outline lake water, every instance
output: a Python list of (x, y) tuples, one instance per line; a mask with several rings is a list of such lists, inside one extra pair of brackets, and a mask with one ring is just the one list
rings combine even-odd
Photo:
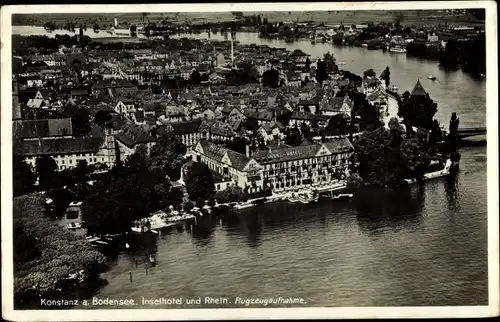
[[(354, 200), (333, 202), (326, 200), (315, 205), (297, 205), (284, 202), (217, 216), (202, 217), (195, 225), (174, 229), (158, 238), (152, 249), (157, 255), (157, 266), (149, 269), (149, 276), (144, 272), (145, 252), (123, 253), (111, 260), (112, 269), (102, 276), (110, 283), (95, 296), (102, 298), (120, 299), (165, 298), (227, 297), (232, 302), (236, 298), (288, 297), (303, 298), (309, 306), (403, 306), (488, 305), (487, 247), (486, 148), (463, 148), (460, 172), (456, 178), (438, 179), (427, 183), (422, 191), (415, 189), (395, 193), (379, 192), (357, 196)], [(172, 308), (181, 306), (150, 306), (141, 304), (133, 308)], [(139, 256), (139, 265), (136, 269), (133, 256)], [(129, 282), (129, 272), (133, 273), (133, 282)], [(234, 303), (229, 305), (212, 307), (234, 307)]]
[[(102, 276), (110, 283), (97, 294), (98, 298), (134, 299), (140, 304), (133, 308), (154, 308), (139, 302), (142, 297), (153, 299), (161, 297), (169, 298), (226, 297), (232, 302), (237, 296), (242, 298), (285, 297), (303, 298), (308, 306), (403, 306), (488, 305), (487, 246), (487, 190), (486, 147), (463, 148), (460, 170), (455, 178), (439, 179), (427, 182), (422, 190), (415, 189), (390, 193), (376, 192), (357, 196), (354, 200), (339, 202), (325, 201), (315, 205), (297, 205), (278, 203), (218, 216), (204, 216), (194, 225), (173, 229), (152, 243), (158, 264), (145, 275), (145, 252), (122, 253), (110, 259), (111, 269)], [(440, 69), (437, 63), (408, 57), (404, 54), (387, 53), (355, 47), (337, 47), (330, 44), (312, 44), (308, 41), (289, 42), (261, 39), (254, 33), (237, 33), (237, 41), (301, 50), (315, 57), (329, 51), (346, 64), (343, 68), (359, 74), (371, 67), (379, 73), (388, 65), (391, 71), (391, 82), (399, 87), (400, 91), (411, 90), (418, 78), (438, 105), (437, 119), (447, 128), (451, 112), (457, 112), (462, 126), (485, 126), (486, 104), (485, 79), (476, 79), (461, 71), (451, 72)], [(212, 34), (211, 38), (224, 40), (223, 34)], [(208, 34), (188, 35), (195, 38), (208, 38)], [(427, 79), (428, 74), (438, 77), (434, 82)], [(135, 265), (134, 256), (139, 256), (139, 267)], [(133, 273), (133, 282), (129, 282), (129, 272)], [(164, 305), (155, 308), (179, 307)]]

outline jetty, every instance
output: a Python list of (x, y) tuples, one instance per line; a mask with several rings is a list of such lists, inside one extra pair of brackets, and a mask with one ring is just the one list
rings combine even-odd
[(177, 211), (173, 211), (169, 214), (163, 211), (159, 211), (151, 214), (150, 216), (139, 221), (135, 221), (133, 227), (131, 227), (131, 230), (136, 233), (143, 233), (149, 231), (157, 234), (159, 229), (177, 225), (178, 224), (195, 218), (195, 215), (191, 213), (182, 213)]

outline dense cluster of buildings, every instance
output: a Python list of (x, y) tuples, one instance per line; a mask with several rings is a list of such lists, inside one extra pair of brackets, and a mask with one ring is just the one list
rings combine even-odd
[[(83, 48), (61, 48), (52, 54), (15, 57), (13, 92), (14, 135), (17, 141), (17, 152), (33, 167), (38, 157), (46, 155), (56, 160), (59, 171), (74, 167), (82, 160), (102, 168), (109, 168), (144, 146), (148, 152), (163, 133), (173, 133), (186, 146), (193, 157), (209, 165), (210, 169), (239, 186), (255, 191), (267, 186), (278, 190), (345, 177), (348, 158), (353, 149), (348, 140), (343, 138), (324, 143), (305, 141), (301, 146), (287, 146), (284, 141), (288, 129), (295, 127), (299, 129), (305, 124), (312, 128), (326, 128), (331, 117), (340, 115), (346, 119), (350, 118), (353, 103), (346, 94), (347, 90), (355, 89), (368, 95), (370, 105), (384, 105), (383, 85), (377, 78), (365, 79), (360, 86), (344, 78), (338, 69), (328, 71), (330, 79), (320, 84), (315, 81), (316, 62), (300, 51), (289, 52), (283, 49), (242, 45), (229, 42), (200, 42), (202, 50), (174, 51), (163, 48), (122, 51), (88, 51)], [(234, 86), (227, 83), (227, 75), (246, 63), (250, 63), (260, 81), (264, 72), (273, 69), (278, 71), (283, 84), (277, 88), (270, 88), (257, 83)], [(250, 151), (246, 155), (225, 148), (222, 142), (236, 138), (253, 136), (261, 138), (268, 148)], [(185, 79), (189, 84), (184, 88), (168, 88), (161, 79)], [(192, 83), (193, 73), (207, 75), (204, 81)], [(107, 115), (105, 122), (99, 122), (103, 115)]]

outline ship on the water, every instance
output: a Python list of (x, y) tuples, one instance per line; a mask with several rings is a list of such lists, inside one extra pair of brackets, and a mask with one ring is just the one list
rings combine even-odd
[(407, 52), (406, 47), (400, 46), (401, 45), (398, 45), (390, 47), (389, 51), (391, 52), (398, 53), (405, 53)]

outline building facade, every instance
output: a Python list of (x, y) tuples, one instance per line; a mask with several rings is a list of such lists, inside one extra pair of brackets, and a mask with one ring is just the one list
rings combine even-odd
[(213, 171), (223, 176), (228, 177), (238, 186), (245, 189), (249, 192), (256, 192), (270, 186), (274, 192), (280, 192), (324, 184), (339, 180), (345, 180), (349, 174), (349, 159), (354, 149), (348, 138), (340, 138), (329, 142), (318, 143), (294, 147), (286, 146), (280, 149), (261, 151), (257, 152), (251, 156), (241, 154), (205, 140), (200, 140), (189, 153), (195, 161), (205, 163)]

